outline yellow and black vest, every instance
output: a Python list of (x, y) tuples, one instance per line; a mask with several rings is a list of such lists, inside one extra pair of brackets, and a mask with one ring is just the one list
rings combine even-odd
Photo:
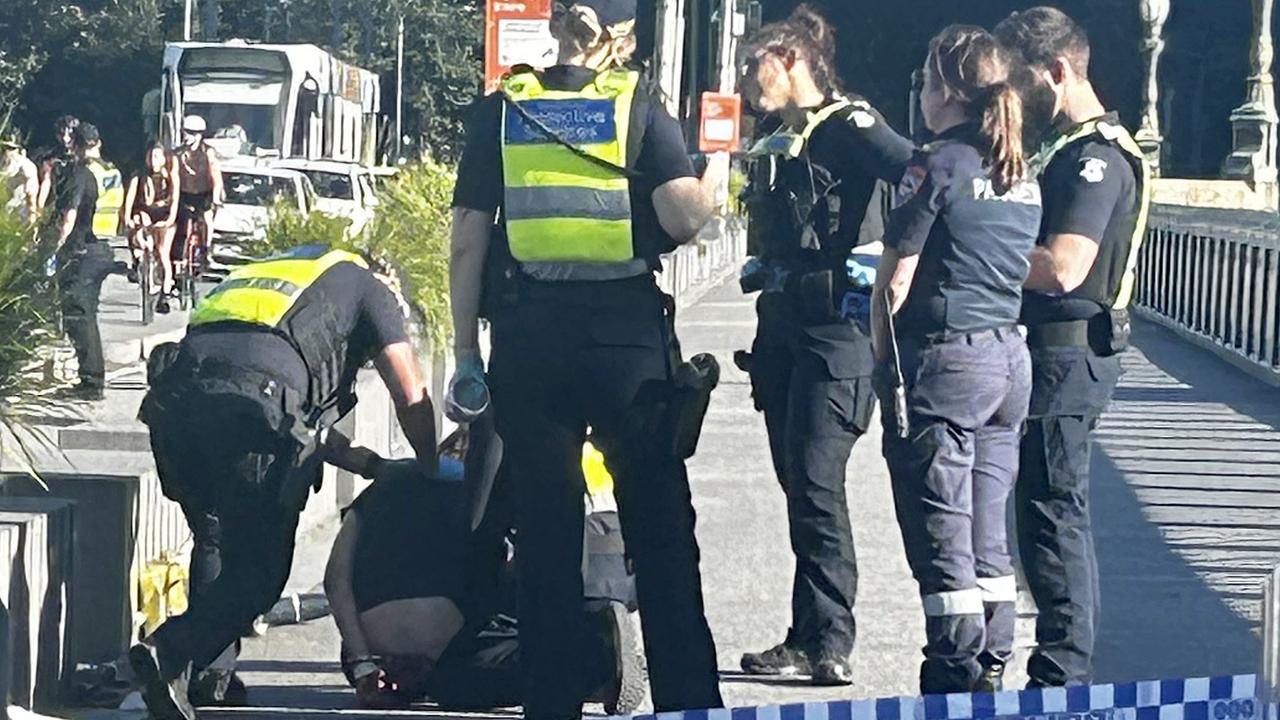
[(336, 319), (326, 320), (331, 314), (320, 313), (320, 319), (300, 327), (291, 325), (286, 333), (284, 325), (305, 292), (329, 270), (342, 263), (351, 263), (365, 269), (369, 267), (364, 259), (352, 252), (305, 247), (237, 269), (200, 301), (192, 312), (188, 327), (195, 332), (212, 329), (222, 323), (259, 325), (277, 333), (293, 345), (303, 359), (308, 371), (310, 385), (302, 412), (309, 427), (321, 427), (337, 419), (355, 404), (350, 378), (344, 377), (348, 342), (336, 326)]
[[(627, 157), (632, 107), (639, 81), (639, 74), (625, 69), (601, 72), (595, 80), (576, 92), (545, 88), (538, 74), (531, 71), (514, 73), (503, 82), (504, 103), (501, 140), (504, 181), (503, 215), (510, 254), (526, 274), (541, 280), (606, 280), (637, 276), (649, 272), (648, 262), (637, 253), (633, 230), (630, 183), (625, 171), (632, 159)], [(583, 154), (603, 162), (594, 162)]]
[(1030, 161), (1034, 173), (1038, 176), (1048, 167), (1059, 153), (1073, 143), (1096, 136), (1120, 151), (1132, 166), (1137, 181), (1136, 194), (1138, 200), (1137, 217), (1132, 234), (1123, 245), (1106, 254), (1106, 248), (1100, 248), (1100, 253), (1082, 285), (1065, 297), (1086, 299), (1098, 303), (1104, 310), (1122, 310), (1127, 308), (1132, 299), (1135, 281), (1135, 270), (1141, 246), (1145, 236), (1150, 208), (1151, 170), (1144, 153), (1126, 129), (1110, 117), (1102, 117), (1084, 123), (1070, 131), (1050, 140)]

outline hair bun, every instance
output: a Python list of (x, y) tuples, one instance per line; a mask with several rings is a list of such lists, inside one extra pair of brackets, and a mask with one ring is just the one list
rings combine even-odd
[(804, 30), (821, 50), (824, 56), (830, 57), (834, 55), (835, 44), (834, 39), (834, 32), (828, 21), (809, 3), (805, 2), (795, 8), (791, 14), (789, 20)]

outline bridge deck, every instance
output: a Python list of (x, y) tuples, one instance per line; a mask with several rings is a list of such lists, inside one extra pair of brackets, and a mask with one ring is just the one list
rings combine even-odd
[[(1257, 624), (1263, 574), (1280, 558), (1280, 391), (1263, 385), (1162, 329), (1144, 324), (1137, 327), (1136, 348), (1124, 358), (1127, 371), (1111, 412), (1106, 416), (1094, 461), (1094, 505), (1105, 608), (1097, 661), (1098, 679), (1104, 681), (1253, 672), (1260, 652)], [(699, 455), (691, 464), (710, 620), (718, 643), (726, 701), (736, 705), (905, 694), (914, 692), (923, 627), (916, 591), (904, 561), (877, 429), (859, 442), (849, 467), (849, 490), (862, 574), (858, 611), (860, 637), (854, 659), (856, 683), (850, 690), (814, 689), (789, 681), (759, 681), (734, 672), (741, 652), (760, 649), (781, 639), (787, 625), (791, 571), (783, 500), (770, 468), (762, 420), (751, 409), (747, 379), (731, 367), (731, 351), (747, 347), (755, 330), (752, 306), (728, 283), (712, 292), (680, 317), (685, 352), (715, 352), (726, 368), (726, 380), (715, 396)], [(334, 663), (338, 641), (330, 620), (273, 630), (266, 638), (247, 642), (245, 667), (254, 705), (327, 709), (355, 707)], [(1025, 618), (1019, 632), (1025, 643), (1031, 623)], [(238, 711), (237, 717), (271, 713)]]

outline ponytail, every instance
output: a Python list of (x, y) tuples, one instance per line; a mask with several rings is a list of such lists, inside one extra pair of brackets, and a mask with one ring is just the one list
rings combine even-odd
[(948, 96), (965, 107), (967, 115), (979, 124), (979, 133), (987, 154), (987, 162), (994, 189), (1002, 195), (1027, 177), (1026, 161), (1023, 137), (1024, 117), (1023, 101), (1011, 82), (1009, 58), (994, 37), (984, 29), (974, 26), (954, 25), (945, 29), (931, 41), (927, 72), (931, 72), (943, 85)]
[(981, 116), (980, 134), (989, 146), (988, 161), (995, 190), (1001, 195), (1026, 178), (1026, 161), (1023, 142), (1023, 108), (1020, 96), (1008, 82), (1001, 82), (988, 87), (986, 103)]

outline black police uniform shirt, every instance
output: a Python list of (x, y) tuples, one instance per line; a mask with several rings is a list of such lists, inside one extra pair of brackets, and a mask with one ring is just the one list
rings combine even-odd
[[(1025, 295), (1022, 319), (1027, 324), (1088, 319), (1104, 310), (1096, 299), (1108, 297), (1120, 283), (1128, 260), (1128, 252), (1140, 211), (1137, 180), (1132, 162), (1127, 155), (1096, 133), (1073, 142), (1058, 152), (1040, 177), (1044, 200), (1044, 215), (1040, 236), (1041, 243), (1058, 234), (1081, 235), (1099, 244), (1098, 255), (1093, 267), (1081, 288), (1060, 297), (1028, 290)], [(1110, 114), (1105, 120), (1118, 125), (1118, 118)]]
[(55, 181), (53, 189), (55, 210), (60, 215), (74, 209), (77, 214), (68, 242), (93, 242), (97, 239), (93, 233), (93, 223), (98, 197), (98, 179), (84, 162), (76, 160), (55, 174)]
[[(642, 82), (634, 97), (627, 139), (627, 166), (641, 175), (630, 183), (634, 243), (637, 255), (646, 259), (654, 270), (660, 268), (659, 255), (674, 249), (675, 243), (660, 226), (652, 200), (653, 190), (673, 180), (696, 176), (680, 126), (667, 112), (655, 95)], [(454, 207), (496, 213), (503, 203), (504, 186), (500, 130), (503, 114), (503, 99), (499, 92), (479, 100), (469, 123), (452, 203)], [(595, 79), (596, 73), (586, 68), (571, 66), (554, 66), (539, 74), (544, 87), (568, 92), (580, 90)]]
[(899, 336), (920, 337), (942, 333), (969, 333), (1016, 325), (1022, 298), (1022, 285), (1030, 268), (1028, 257), (1038, 236), (1042, 212), (1039, 186), (1033, 180), (1023, 181), (1001, 196), (995, 192), (976, 141), (976, 127), (965, 124), (945, 132), (914, 157), (899, 186), (899, 207), (891, 214), (885, 244), (903, 256), (921, 256), (907, 299), (898, 316)]
[[(278, 379), (288, 386), (305, 392), (311, 378), (307, 363), (318, 366), (324, 360), (315, 358), (304, 359), (287, 338), (292, 335), (295, 328), (312, 327), (318, 323), (332, 323), (331, 330), (338, 338), (346, 338), (346, 356), (341, 362), (341, 376), (345, 382), (353, 381), (357, 371), (386, 347), (409, 339), (401, 309), (391, 291), (367, 270), (349, 262), (341, 262), (324, 272), (313, 284), (306, 288), (280, 324), (278, 331), (258, 325), (239, 323), (220, 323), (202, 326), (187, 335), (183, 342), (184, 351), (196, 358), (218, 361), (237, 367), (245, 367)], [(334, 398), (327, 397), (313, 399), (321, 404)]]
[[(845, 276), (845, 262), (852, 249), (860, 243), (880, 238), (866, 238), (861, 232), (878, 180), (897, 183), (914, 151), (914, 144), (894, 131), (878, 112), (860, 104), (834, 114), (812, 131), (801, 158), (779, 162), (773, 185), (764, 195), (760, 230), (765, 256), (801, 272), (825, 269), (833, 271), (837, 293)], [(845, 379), (869, 375), (875, 367), (869, 341), (852, 322), (816, 321), (796, 318), (787, 322), (797, 325), (799, 347), (821, 358), (832, 378)], [(838, 200), (837, 218), (829, 217), (824, 206), (809, 219), (821, 249), (808, 247), (794, 217), (796, 210), (788, 184), (798, 182), (801, 189), (807, 186), (811, 173), (826, 177), (835, 184), (831, 191)]]
[[(860, 242), (860, 232), (878, 181), (898, 182), (915, 149), (911, 142), (893, 130), (879, 112), (855, 99), (858, 104), (835, 113), (813, 130), (800, 158), (780, 160), (773, 185), (767, 194), (767, 205), (761, 218), (767, 227), (763, 229), (764, 257), (805, 270), (814, 264), (814, 250), (821, 255), (823, 265), (843, 271), (846, 258)], [(800, 227), (795, 200), (790, 195), (827, 185), (837, 200), (834, 205), (818, 203), (811, 214), (805, 212), (813, 239), (805, 240), (805, 229)]]

